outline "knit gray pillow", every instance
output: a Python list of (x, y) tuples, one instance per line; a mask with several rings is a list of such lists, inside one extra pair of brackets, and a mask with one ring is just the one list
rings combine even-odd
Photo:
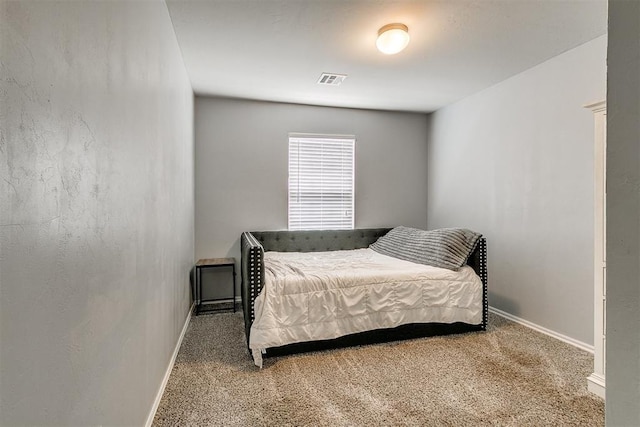
[(449, 228), (426, 231), (408, 227), (400, 226), (391, 230), (385, 235), (379, 238), (375, 243), (371, 244), (370, 248), (381, 254), (413, 262), (456, 271), (464, 265), (474, 250), (481, 236), (482, 235), (467, 229)]

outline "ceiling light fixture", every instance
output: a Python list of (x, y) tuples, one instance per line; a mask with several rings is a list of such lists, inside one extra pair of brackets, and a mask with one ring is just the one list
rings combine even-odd
[(395, 54), (401, 51), (408, 45), (410, 38), (408, 32), (408, 28), (406, 25), (399, 23), (394, 23), (386, 25), (379, 29), (376, 44), (378, 50), (385, 54), (392, 55), (390, 54)]

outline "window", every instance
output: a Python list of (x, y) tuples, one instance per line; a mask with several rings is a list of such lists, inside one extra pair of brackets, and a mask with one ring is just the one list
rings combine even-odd
[(330, 229), (354, 229), (354, 158), (355, 136), (313, 135), (289, 134), (289, 193), (288, 224), (289, 230)]

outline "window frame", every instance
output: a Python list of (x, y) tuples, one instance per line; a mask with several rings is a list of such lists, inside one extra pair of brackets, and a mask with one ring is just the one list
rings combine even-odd
[[(355, 228), (355, 176), (356, 168), (355, 164), (356, 148), (356, 135), (329, 134), (289, 133), (288, 138), (288, 167), (287, 190), (287, 222), (288, 230), (333, 230), (338, 229), (351, 230)], [(317, 143), (321, 144), (323, 141), (328, 144), (333, 143), (344, 143), (348, 148), (341, 147), (340, 150), (347, 152), (350, 157), (350, 161), (340, 163), (340, 168), (344, 168), (344, 165), (350, 163), (350, 179), (341, 181), (341, 187), (345, 181), (350, 181), (350, 190), (351, 202), (348, 208), (350, 215), (350, 219), (343, 224), (332, 224), (325, 226), (322, 224), (323, 220), (322, 214), (319, 215), (319, 222), (310, 226), (300, 226), (305, 220), (298, 218), (302, 216), (299, 212), (296, 219), (296, 214), (292, 215), (292, 144), (296, 143), (301, 144), (310, 144)], [(300, 173), (296, 174), (298, 178), (297, 183), (300, 184)], [(321, 194), (326, 194), (325, 188), (321, 188)], [(300, 168), (300, 161), (294, 163)], [(327, 220), (331, 222), (331, 217), (329, 214)], [(301, 193), (298, 188), (297, 195)], [(345, 196), (340, 196), (343, 200)], [(297, 149), (300, 150), (300, 144)], [(333, 221), (339, 221), (337, 218)]]

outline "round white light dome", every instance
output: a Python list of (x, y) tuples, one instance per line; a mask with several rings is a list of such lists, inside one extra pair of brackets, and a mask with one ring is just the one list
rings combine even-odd
[(410, 38), (407, 25), (396, 23), (394, 24), (389, 24), (382, 27), (378, 32), (378, 37), (376, 43), (378, 50), (385, 54), (395, 54), (403, 50), (408, 45)]

